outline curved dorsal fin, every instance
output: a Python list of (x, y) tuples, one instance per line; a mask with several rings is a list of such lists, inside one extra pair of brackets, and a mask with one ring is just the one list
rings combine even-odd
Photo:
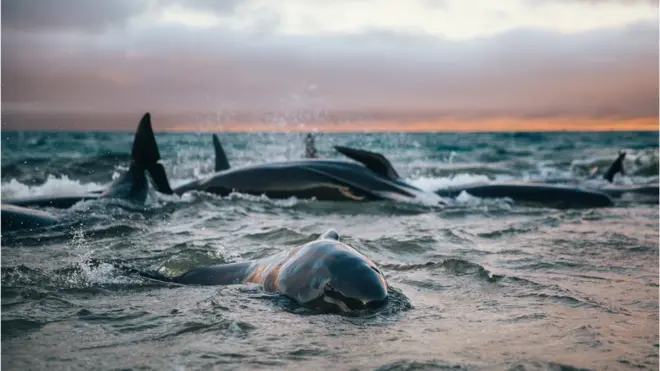
[(215, 154), (215, 171), (217, 172), (229, 169), (230, 167), (229, 163), (224, 150), (221, 144), (217, 135), (213, 133), (213, 142)]
[(334, 148), (339, 152), (350, 158), (363, 164), (368, 168), (378, 174), (392, 180), (397, 180), (401, 178), (388, 159), (380, 153), (371, 152), (342, 146), (335, 146)]
[(318, 239), (320, 240), (323, 239), (330, 239), (334, 240), (339, 241), (339, 236), (338, 232), (334, 229), (331, 228), (326, 231), (321, 235), (320, 235)]
[(133, 163), (140, 169), (147, 170), (156, 189), (160, 192), (166, 194), (173, 194), (163, 166), (157, 162), (161, 159), (151, 122), (151, 114), (148, 112), (143, 115), (136, 132), (132, 150)]
[(160, 153), (155, 138), (151, 123), (151, 118), (150, 113), (146, 112), (142, 117), (136, 131), (132, 147), (132, 151), (131, 155), (134, 163), (141, 168), (145, 169), (156, 163), (160, 160)]
[(625, 175), (625, 172), (623, 166), (623, 160), (625, 159), (626, 153), (625, 151), (621, 150), (617, 158), (611, 165), (603, 176), (603, 178), (612, 183), (615, 175), (618, 173)]

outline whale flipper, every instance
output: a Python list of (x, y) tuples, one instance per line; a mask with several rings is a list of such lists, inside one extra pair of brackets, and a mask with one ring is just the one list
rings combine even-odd
[(164, 167), (159, 163), (157, 163), (148, 168), (151, 179), (154, 185), (158, 192), (168, 195), (174, 194), (174, 192), (170, 186)]
[(318, 239), (320, 240), (325, 239), (330, 239), (334, 240), (339, 241), (339, 237), (340, 239), (338, 232), (334, 229), (330, 228), (332, 229), (329, 229), (321, 235), (320, 235)]
[(230, 167), (229, 163), (222, 145), (221, 144), (217, 135), (213, 133), (213, 142), (215, 154), (215, 171), (217, 172), (229, 169)]
[(368, 168), (378, 174), (390, 180), (399, 180), (400, 176), (393, 167), (389, 160), (381, 154), (342, 146), (335, 146), (334, 148), (339, 152), (350, 158), (363, 164)]

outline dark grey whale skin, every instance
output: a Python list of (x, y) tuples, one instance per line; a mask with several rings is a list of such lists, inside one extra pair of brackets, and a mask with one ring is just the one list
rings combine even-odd
[(574, 187), (536, 183), (512, 183), (498, 182), (496, 183), (485, 183), (471, 184), (436, 190), (437, 194), (443, 197), (457, 197), (460, 193), (464, 191), (470, 195), (482, 198), (509, 198), (518, 203), (532, 204), (558, 208), (580, 208), (609, 207), (614, 205), (612, 198), (603, 192), (595, 190), (590, 190)]

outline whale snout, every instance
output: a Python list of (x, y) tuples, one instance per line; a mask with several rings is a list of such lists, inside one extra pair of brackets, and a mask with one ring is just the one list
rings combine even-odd
[(326, 290), (326, 295), (330, 298), (329, 302), (334, 302), (345, 311), (358, 311), (372, 309), (378, 309), (384, 306), (388, 303), (388, 297), (387, 288), (383, 286), (379, 286), (372, 289), (371, 292), (354, 292), (345, 294), (331, 287)]
[(388, 297), (387, 292), (386, 290), (384, 296), (377, 298), (372, 299), (368, 301), (364, 304), (364, 309), (378, 309), (385, 306), (388, 302)]
[(345, 306), (345, 310), (357, 311), (368, 309), (377, 309), (386, 305), (388, 301), (388, 286), (383, 275), (376, 267), (364, 262), (360, 262), (352, 267), (345, 267), (341, 270), (342, 274), (335, 276), (333, 280), (326, 285), (326, 295), (338, 303), (342, 303), (341, 306)]

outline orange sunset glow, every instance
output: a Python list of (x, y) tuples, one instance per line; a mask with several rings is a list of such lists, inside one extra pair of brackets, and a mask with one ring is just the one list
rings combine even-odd
[(247, 123), (215, 125), (210, 124), (180, 123), (170, 127), (165, 131), (178, 132), (307, 132), (311, 130), (325, 132), (505, 132), (509, 131), (518, 132), (590, 131), (657, 131), (659, 124), (658, 116), (654, 117), (627, 119), (591, 119), (567, 118), (545, 119), (497, 119), (469, 120), (443, 119), (435, 121), (411, 122), (360, 122), (288, 125), (275, 126), (268, 123)]

